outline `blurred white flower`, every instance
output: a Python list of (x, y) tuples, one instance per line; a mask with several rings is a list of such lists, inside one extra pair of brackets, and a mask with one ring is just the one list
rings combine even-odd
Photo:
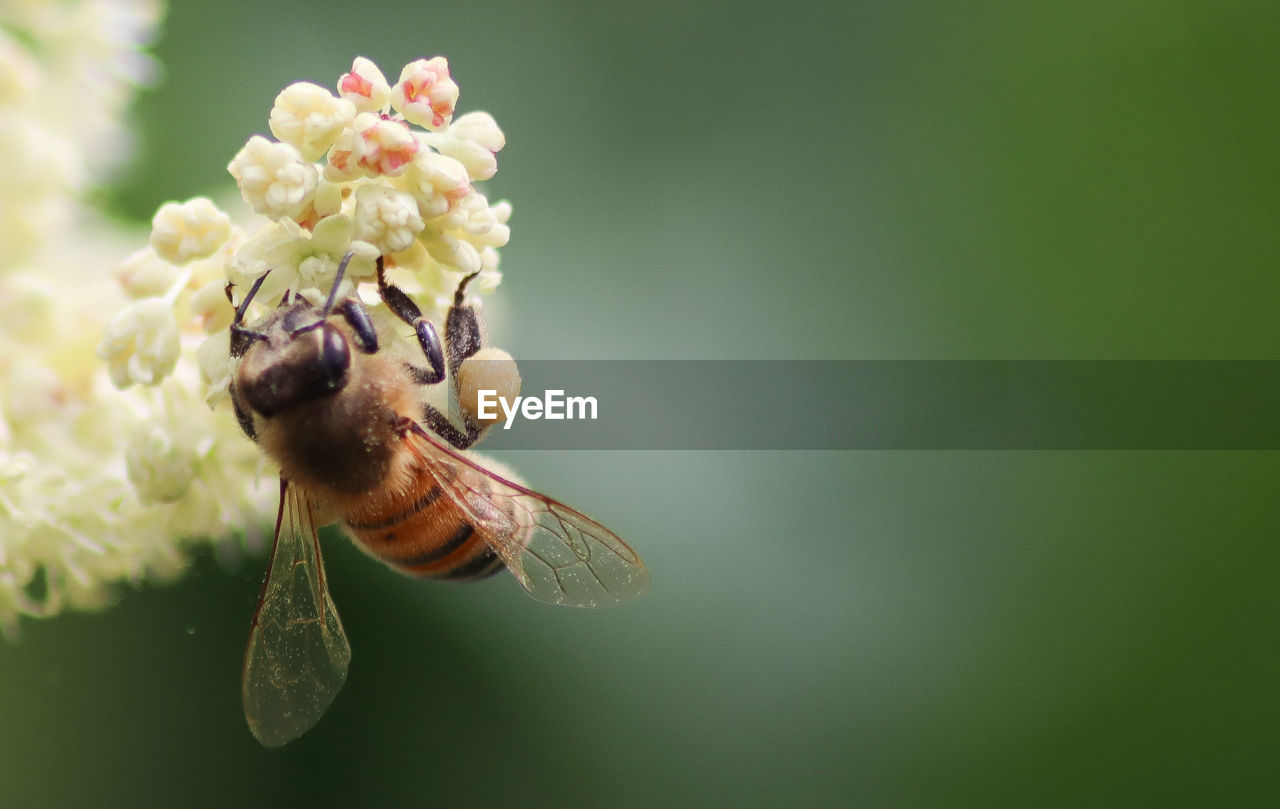
[(4, 133), (4, 148), (0, 150), (0, 174), (4, 187), (0, 194), (0, 270), (20, 264), (44, 248), (48, 234), (71, 225), (77, 214), (73, 198), (128, 155), (131, 143), (123, 126), (123, 111), (138, 83), (145, 83), (157, 72), (151, 58), (138, 49), (152, 41), (161, 12), (160, 0), (68, 0), (57, 4), (35, 0), (6, 0), (0, 3), (0, 132)]
[(173, 310), (173, 299), (147, 298), (135, 302), (119, 314), (106, 327), (99, 349), (99, 357), (107, 362), (112, 381), (118, 388), (126, 388), (134, 384), (154, 385), (160, 382), (173, 371), (178, 359), (181, 341)]
[[(166, 257), (188, 265), (182, 270), (147, 247), (110, 269), (137, 239), (96, 217), (79, 195), (125, 152), (128, 142), (120, 123), (124, 106), (153, 71), (151, 60), (136, 49), (151, 41), (160, 11), (159, 3), (134, 0), (72, 0), (56, 3), (16, 0), (0, 4), (0, 129), (7, 137), (0, 155), (0, 389), (0, 634), (16, 635), (21, 615), (47, 617), (67, 608), (95, 608), (110, 603), (115, 583), (176, 576), (185, 566), (187, 547), (202, 538), (223, 541), (236, 529), (254, 530), (274, 508), (275, 486), (255, 484), (257, 455), (252, 447), (223, 439), (237, 432), (233, 419), (204, 407), (200, 378), (180, 360), (199, 337), (180, 325), (189, 315), (182, 276), (203, 278), (198, 256), (216, 253), (231, 231), (219, 214), (160, 216), (158, 240)], [(124, 307), (110, 342), (113, 371), (96, 359), (94, 350), (114, 312)], [(123, 381), (165, 380), (163, 386), (115, 390), (108, 377), (113, 373)]]
[(150, 245), (158, 257), (176, 264), (184, 264), (192, 260), (212, 256), (231, 236), (231, 225), (229, 217), (215, 206), (208, 198), (197, 197), (182, 203), (164, 203), (153, 217)]
[(147, 422), (136, 426), (126, 446), (125, 457), (127, 474), (143, 503), (174, 502), (186, 495), (195, 477), (195, 451), (184, 439), (187, 434), (168, 431), (158, 424)]
[(174, 284), (179, 272), (178, 268), (158, 256), (153, 248), (149, 246), (137, 251), (119, 263), (112, 274), (126, 295), (133, 299), (138, 299), (162, 295)]

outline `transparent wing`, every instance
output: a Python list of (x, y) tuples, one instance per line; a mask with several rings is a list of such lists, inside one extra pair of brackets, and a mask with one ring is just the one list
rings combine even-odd
[(327, 588), (315, 522), (314, 505), (301, 491), (282, 480), (280, 507), (273, 550), (259, 604), (253, 620), (244, 663), (242, 697), (246, 718), (252, 732), (264, 746), (278, 747), (302, 735), (320, 719), (345, 681), (351, 650)]
[(583, 607), (613, 606), (643, 594), (649, 587), (649, 572), (634, 550), (604, 526), (560, 502), (506, 480), (446, 446), (416, 423), (411, 438), (422, 464), (467, 516), (470, 522), (533, 598), (551, 603)]

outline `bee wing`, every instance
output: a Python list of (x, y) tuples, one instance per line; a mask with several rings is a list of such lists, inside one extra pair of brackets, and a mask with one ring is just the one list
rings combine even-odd
[(305, 494), (282, 479), (280, 506), (273, 549), (266, 579), (252, 623), (244, 663), (242, 696), (246, 719), (254, 736), (266, 747), (278, 747), (302, 735), (320, 719), (345, 681), (351, 650), (327, 588), (315, 521), (315, 505)]
[[(445, 445), (416, 423), (410, 436), (417, 438), (417, 455), (430, 474), (467, 517), (475, 529), (534, 598), (550, 603), (583, 607), (613, 606), (643, 594), (649, 587), (649, 572), (634, 550), (603, 525), (556, 500), (523, 487), (493, 473)], [(484, 477), (485, 486), (475, 485), (476, 473)]]

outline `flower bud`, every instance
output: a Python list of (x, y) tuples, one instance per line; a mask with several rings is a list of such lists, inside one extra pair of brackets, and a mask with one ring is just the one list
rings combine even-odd
[(433, 143), (440, 153), (453, 158), (465, 166), (471, 180), (476, 181), (492, 178), (497, 170), (496, 153), (505, 146), (505, 137), (492, 116), (484, 112), (472, 112), (461, 116), (451, 123), (447, 131)]
[(210, 257), (232, 237), (230, 218), (205, 197), (196, 197), (181, 204), (172, 202), (162, 205), (153, 218), (150, 244), (156, 254), (166, 261), (180, 265), (194, 259)]
[(293, 145), (272, 142), (261, 136), (254, 135), (230, 163), (228, 169), (239, 185), (243, 198), (257, 212), (275, 220), (285, 217), (298, 220), (306, 213), (318, 184), (320, 176), (313, 163), (307, 162)]
[(375, 63), (364, 57), (356, 57), (350, 72), (342, 76), (338, 84), (338, 91), (344, 99), (351, 101), (358, 112), (379, 112), (386, 109), (390, 101), (391, 90), (386, 79)]
[(392, 90), (391, 105), (410, 122), (434, 130), (446, 126), (451, 118), (459, 93), (459, 88), (450, 75), (447, 61), (444, 57), (438, 56), (429, 60), (419, 59), (405, 66), (398, 82)]
[(380, 175), (393, 176), (400, 174), (410, 165), (419, 149), (419, 144), (403, 121), (385, 119), (372, 113), (361, 113), (354, 121), (352, 127), (355, 134), (360, 140), (358, 163), (369, 177), (376, 177)]
[(321, 86), (307, 82), (297, 82), (286, 87), (277, 96), (269, 117), (269, 126), (273, 134), (281, 141), (294, 146), (306, 161), (316, 161), (331, 147), (338, 136), (356, 115), (356, 105), (344, 98), (338, 98)]
[(422, 217), (429, 220), (448, 213), (456, 204), (470, 193), (471, 189), (466, 168), (455, 159), (424, 149), (403, 176), (403, 184), (416, 200)]
[(198, 346), (195, 353), (201, 379), (205, 384), (205, 401), (211, 409), (221, 400), (228, 397), (231, 380), (231, 363), (229, 341), (229, 334), (219, 333), (210, 336)]
[(473, 245), (463, 240), (448, 234), (441, 233), (431, 238), (424, 237), (422, 241), (432, 258), (447, 268), (466, 274), (482, 269), (479, 252)]
[(414, 198), (408, 193), (376, 183), (367, 183), (357, 189), (354, 217), (354, 238), (371, 243), (384, 255), (406, 249), (425, 225), (419, 214)]
[(165, 298), (147, 298), (136, 302), (123, 311), (105, 328), (98, 352), (99, 358), (107, 362), (111, 380), (118, 387), (123, 389), (135, 384), (156, 385), (172, 372), (180, 353), (180, 339), (171, 301)]
[(111, 271), (114, 277), (129, 298), (138, 299), (163, 295), (177, 278), (178, 268), (159, 257), (152, 248), (148, 247), (139, 250), (127, 257)]

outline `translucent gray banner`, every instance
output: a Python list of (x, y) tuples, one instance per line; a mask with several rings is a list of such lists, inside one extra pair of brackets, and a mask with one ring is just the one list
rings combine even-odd
[(538, 404), (522, 403), (506, 428), (502, 404), (493, 401), (493, 413), (504, 419), (489, 430), (480, 448), (498, 450), (546, 449), (885, 450), (1269, 450), (1280, 449), (1280, 361), (530, 361), (520, 361), (524, 397), (538, 400)]

